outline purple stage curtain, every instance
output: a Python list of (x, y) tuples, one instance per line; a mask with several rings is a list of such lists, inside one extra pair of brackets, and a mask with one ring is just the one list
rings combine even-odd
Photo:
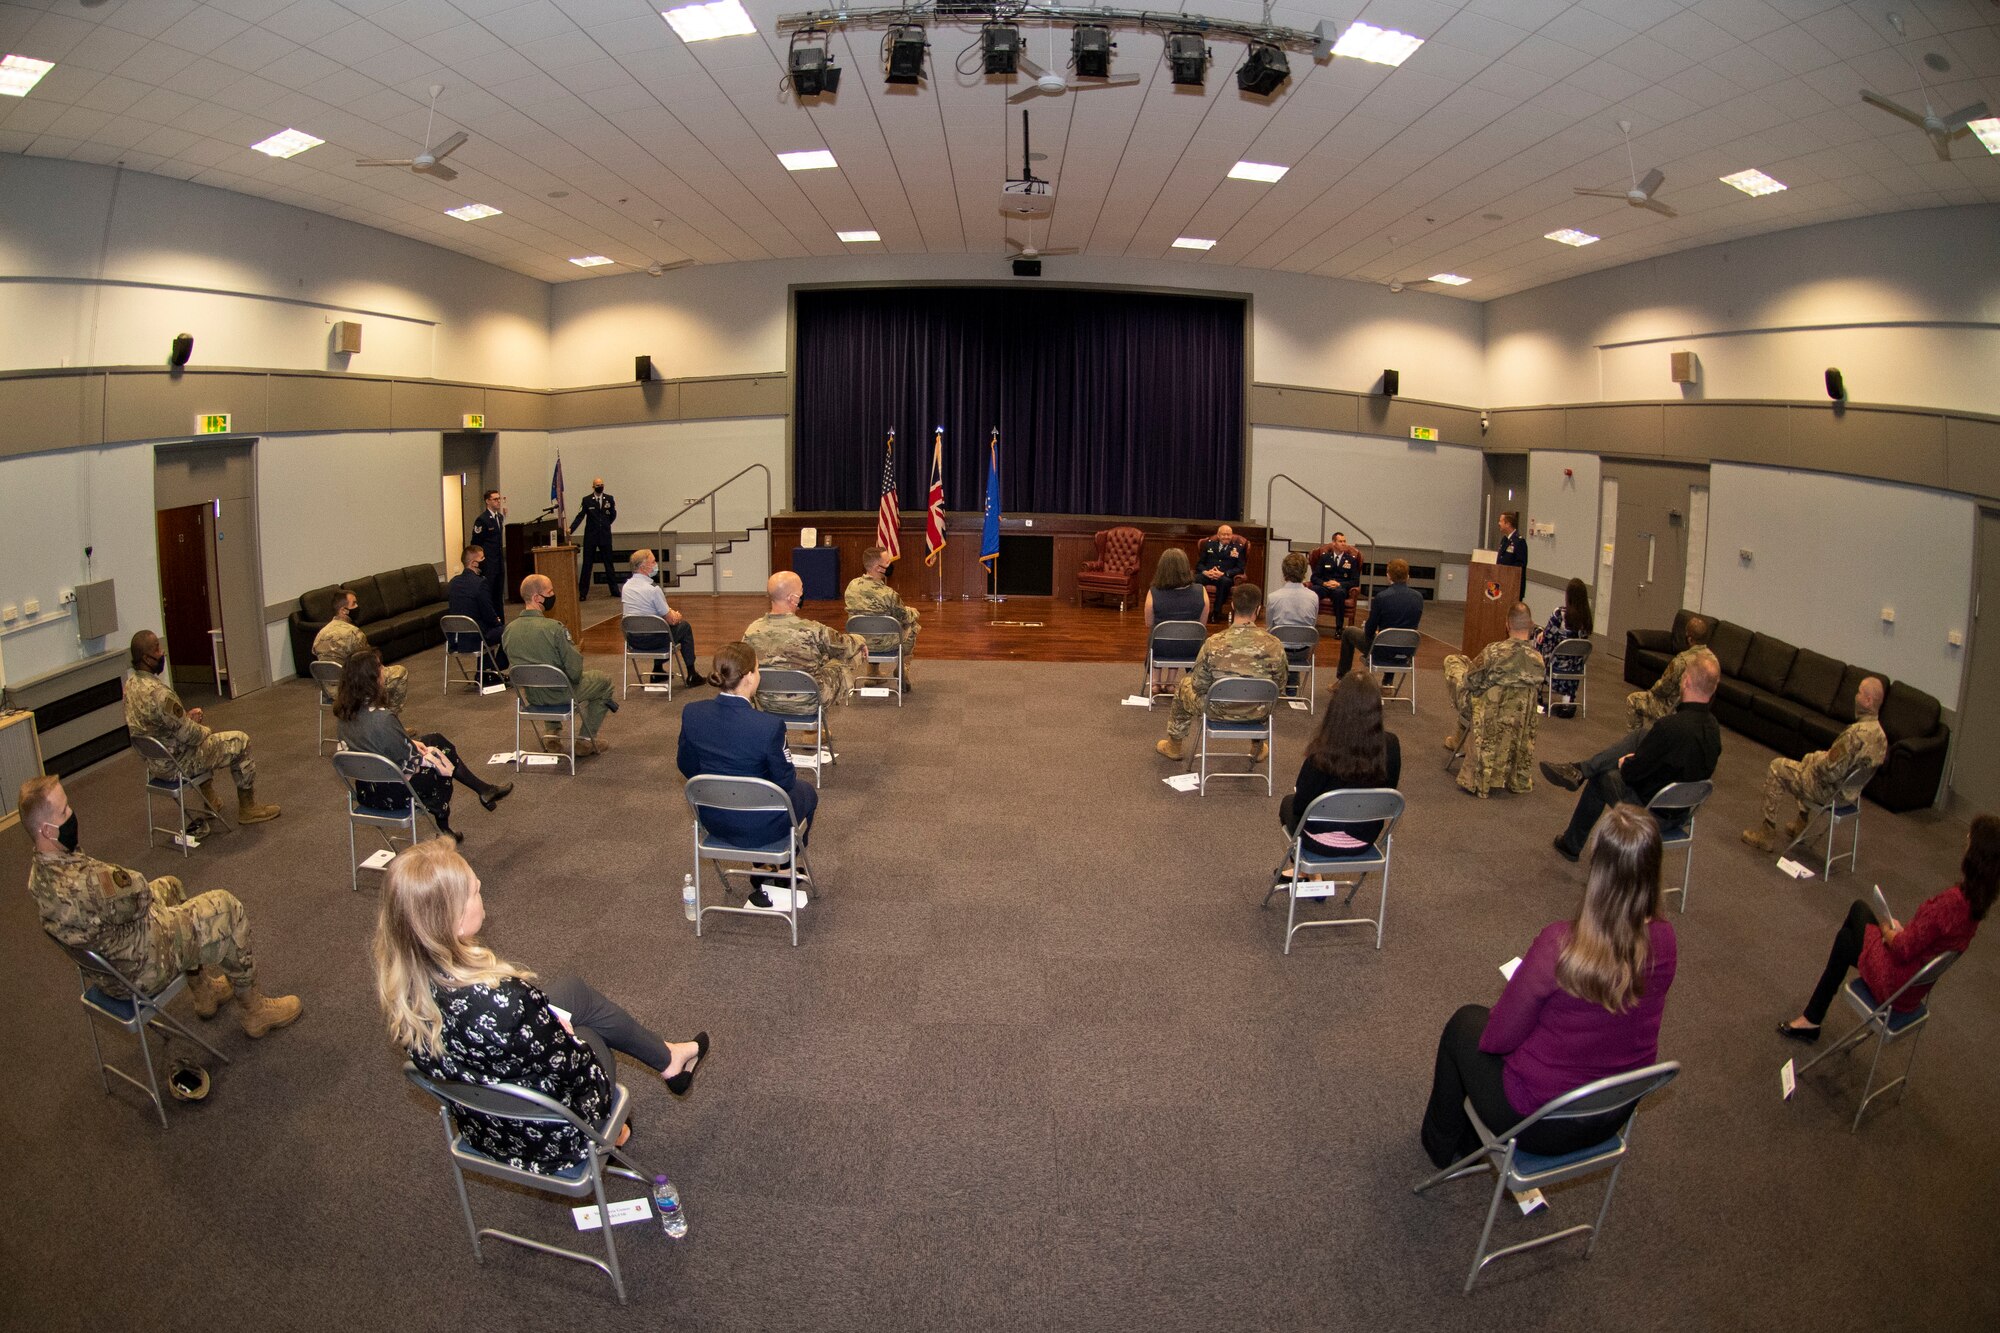
[(1245, 304), (1238, 299), (1095, 290), (962, 287), (803, 290), (796, 293), (795, 509), (871, 511), (878, 502), (884, 435), (895, 427), (897, 474), (907, 512), (928, 482), (933, 427), (945, 428), (944, 478), (947, 507), (955, 511), (981, 508), (990, 431), (999, 426), (1002, 491), (1006, 511), (1196, 518), (1240, 518), (1244, 450)]

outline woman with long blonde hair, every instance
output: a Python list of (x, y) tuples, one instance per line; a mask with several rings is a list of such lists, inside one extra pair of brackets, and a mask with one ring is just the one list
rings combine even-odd
[[(1661, 854), (1659, 827), (1651, 814), (1635, 804), (1618, 804), (1597, 825), (1596, 844), (1581, 904), (1573, 919), (1551, 923), (1537, 935), (1493, 1008), (1468, 1004), (1451, 1017), (1439, 1042), (1433, 1088), (1421, 1130), (1422, 1144), (1436, 1166), (1446, 1167), (1481, 1146), (1463, 1106), (1468, 1097), (1488, 1128), (1501, 1133), (1557, 1096), (1602, 1078), (1656, 1063), (1659, 1025), (1676, 966), (1675, 931), (1659, 914)], [(1528, 1152), (1553, 1156), (1591, 1146), (1615, 1134), (1630, 1108), (1587, 1119), (1540, 1122), (1521, 1139)]]
[[(403, 850), (387, 867), (374, 946), (378, 994), (391, 1037), (425, 1076), (436, 1080), (526, 1087), (559, 1101), (587, 1123), (601, 1124), (613, 1102), (614, 1049), (660, 1072), (670, 1092), (684, 1097), (710, 1044), (704, 1031), (691, 1041), (667, 1044), (623, 1009), (574, 977), (539, 984), (534, 973), (500, 958), (477, 938), (485, 916), (480, 880), (447, 836)], [(511, 1165), (546, 1175), (560, 1171), (582, 1159), (586, 1142), (570, 1125), (532, 1128), (462, 1110), (456, 1114), (463, 1134), (473, 1149)]]

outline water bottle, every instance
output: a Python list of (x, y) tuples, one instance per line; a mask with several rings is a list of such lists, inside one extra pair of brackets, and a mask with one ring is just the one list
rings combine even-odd
[(697, 888), (692, 873), (684, 874), (683, 893), (683, 907), (685, 917), (690, 921), (697, 921), (699, 912)]
[(677, 1239), (685, 1237), (689, 1228), (678, 1191), (666, 1175), (655, 1175), (652, 1190), (652, 1198), (664, 1231), (670, 1237)]

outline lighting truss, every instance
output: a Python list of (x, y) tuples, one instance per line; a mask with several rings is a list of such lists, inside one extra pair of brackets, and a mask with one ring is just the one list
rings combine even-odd
[[(824, 9), (779, 16), (774, 27), (780, 32), (808, 29), (900, 28), (930, 22), (978, 27), (990, 23), (1011, 26), (1024, 22), (1066, 24), (1076, 29), (1102, 29), (1110, 46), (1110, 35), (1120, 30), (1147, 30), (1169, 37), (1178, 32), (1197, 33), (1208, 39), (1223, 38), (1285, 50), (1308, 52), (1315, 61), (1331, 60), (1342, 26), (1324, 21), (1309, 31), (1260, 22), (1207, 16), (1199, 13), (1088, 7), (1003, 0), (918, 0), (907, 5)], [(1096, 75), (1081, 66), (1077, 72), (1082, 77), (1104, 77), (1109, 65)]]

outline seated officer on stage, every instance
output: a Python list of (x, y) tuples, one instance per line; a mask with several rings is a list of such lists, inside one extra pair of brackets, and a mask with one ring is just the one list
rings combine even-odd
[[(887, 582), (891, 561), (885, 548), (873, 545), (863, 552), (863, 573), (850, 582), (844, 593), (846, 612), (851, 617), (861, 615), (885, 615), (895, 617), (903, 626), (900, 639), (904, 661), (904, 692), (909, 692), (908, 668), (918, 634), (919, 611), (905, 605), (900, 596)], [(867, 640), (870, 652), (891, 652), (898, 642), (894, 636), (880, 635)]]
[[(469, 617), (479, 624), (483, 641), (495, 666), (504, 672), (510, 662), (501, 644), (505, 619), (493, 601), (492, 586), (485, 570), (486, 553), (480, 545), (470, 545), (462, 553), (463, 570), (448, 583), (448, 614)], [(448, 647), (453, 652), (471, 653), (480, 646), (468, 635), (450, 635)], [(496, 683), (498, 678), (487, 679), (491, 672), (483, 672), (481, 685)]]
[[(633, 552), (629, 562), (632, 573), (621, 588), (622, 615), (627, 617), (645, 615), (658, 617), (668, 623), (666, 634), (636, 634), (628, 637), (627, 646), (633, 650), (666, 654), (678, 649), (684, 668), (683, 686), (692, 688), (705, 684), (697, 669), (691, 628), (681, 614), (670, 607), (654, 579), (659, 564), (652, 551), (643, 548)], [(667, 676), (669, 665), (667, 657), (661, 656), (652, 663), (652, 674), (656, 677)]]
[[(817, 680), (822, 706), (845, 701), (856, 670), (864, 667), (867, 648), (862, 639), (797, 615), (804, 588), (798, 573), (788, 570), (772, 574), (767, 582), (770, 612), (750, 623), (741, 638), (755, 654), (761, 670), (779, 669), (805, 671)], [(815, 711), (806, 701), (767, 698), (762, 705), (769, 711), (804, 716)]]
[(1221, 524), (1213, 536), (1201, 543), (1196, 564), (1198, 582), (1209, 592), (1210, 619), (1219, 618), (1235, 583), (1244, 573), (1248, 541), (1235, 535), (1229, 524)]
[[(186, 709), (176, 693), (159, 677), (166, 663), (158, 635), (145, 629), (134, 634), (130, 644), (131, 670), (124, 680), (124, 700), (128, 732), (158, 741), (168, 751), (169, 759), (149, 766), (157, 778), (189, 778), (226, 766), (231, 770), (238, 797), (238, 823), (248, 824), (272, 820), (282, 812), (278, 805), (258, 803), (255, 792), (256, 763), (250, 752), (250, 738), (242, 731), (212, 731), (203, 724), (203, 709)], [(211, 806), (220, 809), (210, 778), (204, 776), (199, 787)]]
[(258, 988), (247, 920), (241, 901), (227, 891), (213, 890), (188, 898), (178, 877), (146, 879), (141, 873), (94, 859), (79, 850), (78, 820), (59, 779), (51, 775), (31, 778), (19, 787), (18, 806), (21, 824), (34, 843), (28, 885), (45, 931), (66, 946), (92, 949), (148, 994), (155, 994), (183, 973), (192, 974), (187, 992), (200, 1019), (212, 1018), (223, 1004), (234, 998), (245, 1034), (256, 1039), (299, 1018), (303, 1006), (295, 996), (266, 997)]
[[(368, 650), (371, 646), (364, 631), (352, 622), (358, 606), (358, 595), (343, 587), (338, 596), (334, 617), (316, 634), (312, 647), (315, 659), (343, 664), (355, 653)], [(408, 683), (408, 669), (400, 664), (384, 666), (386, 683), (385, 702), (390, 711), (400, 714), (406, 699)]]
[[(1178, 682), (1166, 738), (1156, 743), (1156, 751), (1173, 760), (1184, 758), (1186, 736), (1207, 704), (1207, 695), (1214, 682), (1225, 677), (1259, 677), (1272, 680), (1282, 692), (1291, 670), (1283, 643), (1255, 623), (1264, 598), (1256, 584), (1237, 584), (1231, 600), (1232, 616), (1231, 625), (1206, 639), (1188, 672)], [(1231, 721), (1257, 721), (1269, 716), (1270, 705), (1217, 704), (1216, 718)], [(1268, 746), (1262, 741), (1254, 741), (1251, 749), (1252, 760), (1261, 760)]]
[(1334, 532), (1328, 548), (1313, 563), (1307, 586), (1319, 597), (1331, 602), (1338, 630), (1345, 627), (1349, 596), (1360, 580), (1360, 553), (1346, 541), (1344, 532)]
[[(605, 753), (610, 747), (597, 737), (606, 714), (619, 711), (609, 677), (603, 672), (584, 669), (582, 654), (570, 639), (567, 628), (547, 614), (557, 598), (552, 581), (544, 575), (531, 574), (522, 581), (520, 592), (527, 609), (504, 631), (503, 644), (513, 664), (543, 664), (559, 667), (568, 678), (577, 714), (578, 749), (582, 754)], [(530, 689), (526, 693), (529, 704), (541, 705), (561, 704), (561, 692), (550, 689)]]

